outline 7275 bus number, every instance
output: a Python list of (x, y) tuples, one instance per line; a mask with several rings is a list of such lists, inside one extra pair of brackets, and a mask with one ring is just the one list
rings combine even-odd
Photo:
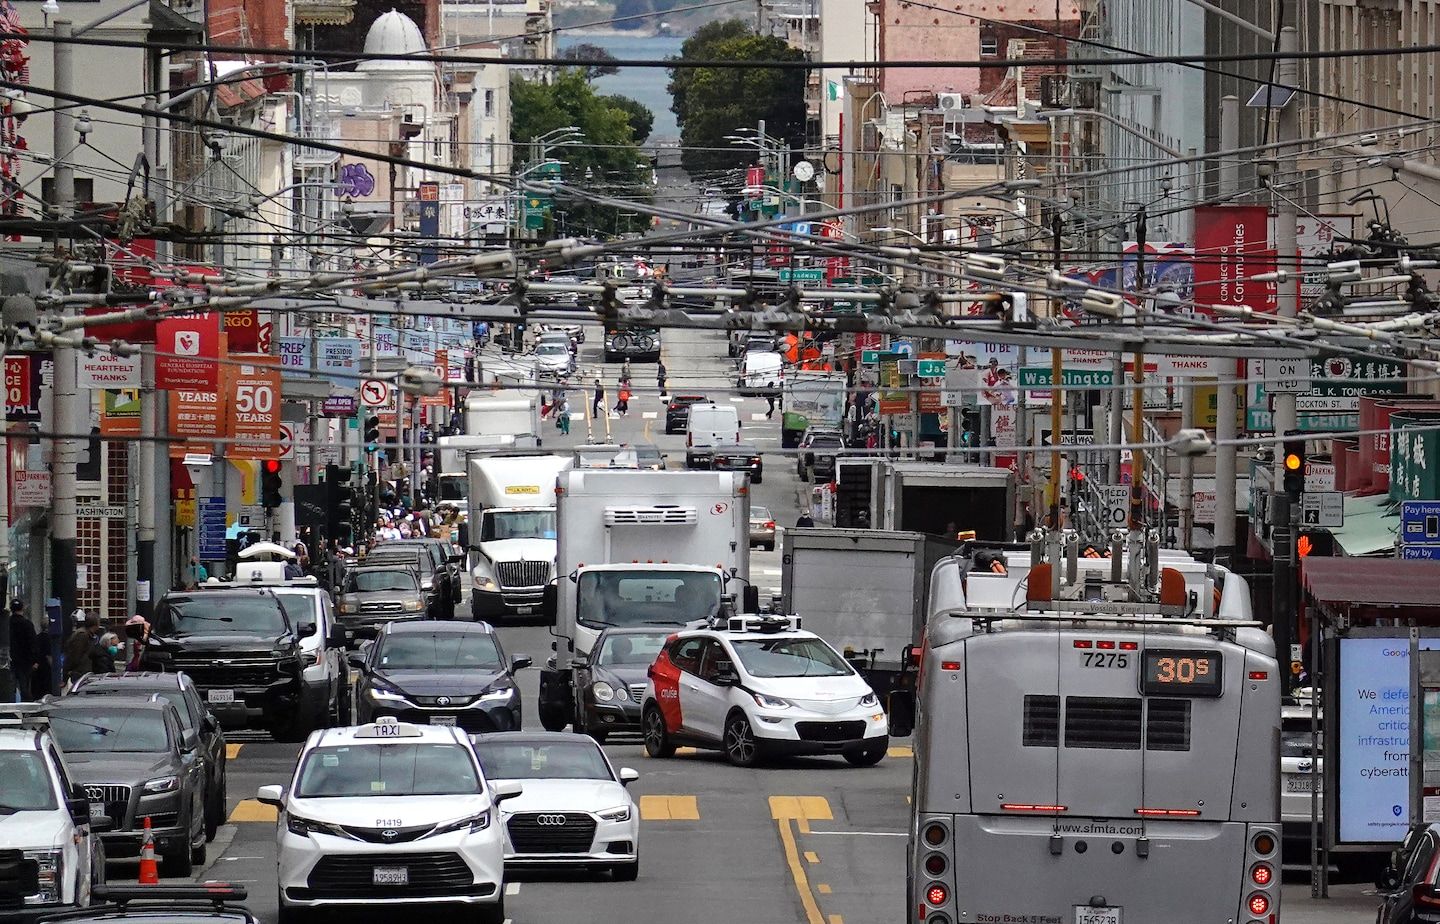
[(1086, 651), (1081, 654), (1081, 667), (1086, 668), (1110, 668), (1123, 669), (1129, 666), (1129, 653), (1105, 651)]

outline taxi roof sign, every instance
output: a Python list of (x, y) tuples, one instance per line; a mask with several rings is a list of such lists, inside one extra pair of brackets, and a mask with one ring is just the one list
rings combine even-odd
[(419, 738), (424, 736), (422, 729), (414, 724), (400, 722), (393, 716), (380, 716), (372, 724), (360, 726), (354, 733), (354, 739), (384, 739)]

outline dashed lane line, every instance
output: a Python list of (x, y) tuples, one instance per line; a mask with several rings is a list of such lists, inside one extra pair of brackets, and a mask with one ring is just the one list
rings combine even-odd
[(699, 820), (698, 799), (692, 795), (642, 795), (640, 801), (640, 818), (645, 821)]
[(819, 864), (819, 858), (817, 853), (813, 851), (806, 851), (804, 854), (806, 861), (812, 865)]
[(505, 894), (507, 897), (516, 895), (520, 892), (521, 883), (517, 882), (508, 882), (505, 886)]
[(278, 811), (276, 807), (264, 804), (252, 799), (247, 799), (239, 802), (228, 818), (230, 823), (258, 822), (276, 822), (278, 818)]
[(819, 894), (826, 895), (833, 893), (830, 885), (822, 883), (816, 885), (816, 889)]

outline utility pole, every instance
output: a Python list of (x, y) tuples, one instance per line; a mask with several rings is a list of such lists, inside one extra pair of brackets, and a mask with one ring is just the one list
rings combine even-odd
[[(1062, 444), (1063, 418), (1066, 391), (1063, 386), (1063, 348), (1051, 347), (1051, 441), (1052, 447)], [(1052, 451), (1049, 458), (1050, 468), (1050, 520), (1052, 528), (1059, 529), (1061, 525), (1061, 471), (1065, 457), (1059, 451)], [(1051, 221), (1053, 269), (1059, 270), (1061, 263), (1063, 221), (1057, 211)], [(1060, 317), (1062, 305), (1060, 299), (1052, 297), (1050, 301), (1050, 312), (1052, 319)]]
[[(88, 428), (78, 403), (78, 358), (76, 349), (65, 347), (54, 350), (54, 407), (55, 429), (60, 436), (52, 442), (53, 504), (51, 523), (52, 594), (59, 600), (65, 635), (73, 628), (71, 616), (76, 607), (76, 568), (77, 506), (76, 461), (80, 444), (73, 437)], [(52, 114), (53, 184), (53, 209), (56, 220), (62, 224), (72, 217), (74, 198), (74, 172), (66, 157), (73, 144), (73, 121), (68, 109), (58, 106)], [(53, 81), (57, 98), (63, 99), (73, 92), (72, 22), (60, 18), (54, 22), (52, 35)], [(66, 230), (58, 230), (56, 248), (62, 257), (68, 247)]]
[[(1130, 503), (1130, 528), (1132, 532), (1144, 529), (1146, 516), (1144, 486), (1145, 455), (1140, 446), (1144, 441), (1144, 390), (1143, 386), (1144, 372), (1143, 339), (1138, 329), (1133, 357), (1132, 432), (1132, 461)], [(1136, 291), (1137, 295), (1136, 318), (1137, 329), (1143, 322), (1143, 312), (1145, 308), (1145, 255), (1147, 224), (1146, 208), (1142, 203), (1136, 215), (1137, 258), (1136, 263)]]
[[(166, 589), (156, 573), (155, 551), (159, 510), (157, 503), (156, 473), (159, 464), (158, 453), (162, 451), (156, 439), (159, 431), (156, 405), (155, 370), (156, 359), (153, 351), (146, 350), (141, 357), (140, 426), (142, 439), (137, 447), (139, 458), (137, 491), (138, 497), (138, 531), (136, 549), (136, 609), (139, 614), (147, 619), (152, 615), (154, 599)], [(146, 100), (142, 134), (144, 156), (153, 175), (158, 163), (159, 133), (154, 100)]]
[[(1214, 561), (1218, 564), (1228, 564), (1235, 547), (1237, 449), (1236, 444), (1239, 407), (1235, 384), (1239, 364), (1234, 358), (1222, 361), (1222, 374), (1217, 389), (1216, 460), (1216, 497)], [(1221, 99), (1220, 126), (1219, 198), (1223, 201), (1239, 192), (1239, 164), (1232, 152), (1239, 147), (1240, 102), (1237, 96), (1229, 95)]]

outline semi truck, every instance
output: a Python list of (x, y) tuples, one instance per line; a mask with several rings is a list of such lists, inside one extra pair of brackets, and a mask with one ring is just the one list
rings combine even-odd
[(517, 451), (497, 454), (472, 454), (468, 460), (468, 537), (472, 587), (472, 615), (475, 620), (495, 621), (509, 617), (554, 617), (553, 605), (547, 606), (544, 590), (554, 577), (556, 549), (556, 477), (571, 466), (571, 458), (536, 452)]
[(934, 564), (954, 554), (959, 543), (943, 541), (919, 532), (830, 528), (787, 529), (783, 535), (781, 588), (784, 612), (802, 617), (804, 628), (819, 635), (841, 652), (885, 702), (892, 691), (910, 687), (913, 673), (909, 651), (919, 641), (926, 617), (927, 583)]
[(782, 449), (797, 447), (806, 428), (810, 426), (827, 426), (839, 428), (843, 421), (846, 402), (846, 383), (844, 374), (804, 371), (792, 371), (783, 380)]
[(1012, 539), (1014, 504), (1014, 474), (1009, 469), (987, 466), (863, 459), (842, 459), (837, 462), (836, 526), (913, 531), (954, 539), (957, 532), (973, 532), (975, 539), (985, 542), (1003, 542)]
[(438, 451), (437, 477), (440, 485), (439, 496), (440, 500), (462, 505), (468, 504), (470, 476), (467, 465), (467, 460), (478, 453), (494, 453), (507, 450), (537, 448), (537, 439), (527, 434), (521, 436), (494, 434), (473, 436), (469, 435), (442, 437), (437, 440)]
[(555, 597), (554, 656), (539, 674), (539, 713), (546, 730), (560, 731), (576, 717), (574, 673), (577, 660), (584, 663), (600, 633), (611, 626), (680, 627), (717, 616), (724, 595), (740, 595), (752, 612), (756, 596), (749, 582), (749, 496), (745, 473), (572, 469), (560, 472), (556, 492), (558, 538), (557, 575), (552, 585)]

